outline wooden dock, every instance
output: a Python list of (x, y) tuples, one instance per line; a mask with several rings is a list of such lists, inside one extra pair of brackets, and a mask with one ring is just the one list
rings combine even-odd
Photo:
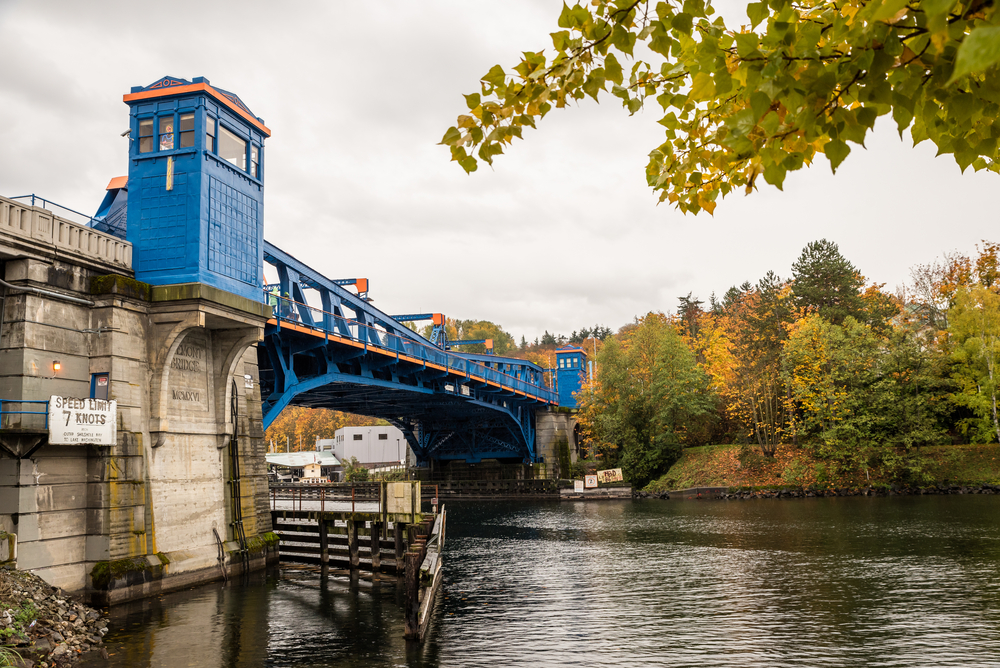
[(421, 640), (428, 626), (435, 596), (442, 578), (446, 513), (442, 504), (440, 513), (434, 505), (431, 512), (422, 512), (420, 483), (376, 483), (363, 486), (341, 485), (295, 485), (273, 486), (271, 492), (271, 510), (273, 531), (279, 536), (279, 557), (282, 562), (295, 562), (320, 565), (324, 573), (330, 567), (376, 572), (394, 573), (401, 576), (405, 592), (405, 639)]

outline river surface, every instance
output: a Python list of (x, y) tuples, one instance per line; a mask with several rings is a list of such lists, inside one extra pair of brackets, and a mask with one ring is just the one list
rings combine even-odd
[(338, 570), (325, 577), (310, 569), (281, 568), (226, 584), (208, 585), (113, 609), (111, 630), (105, 640), (111, 659), (89, 661), (86, 666), (143, 667), (454, 666), (458, 667), (559, 666), (1000, 666), (1000, 498), (992, 496), (876, 497), (743, 501), (449, 502), (444, 582), (428, 637), (420, 644), (402, 640), (402, 590), (394, 576), (357, 577)]

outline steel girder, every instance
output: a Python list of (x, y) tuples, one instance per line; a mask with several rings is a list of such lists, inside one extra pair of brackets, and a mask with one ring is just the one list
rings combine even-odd
[[(277, 269), (281, 294), (264, 293), (275, 308), (275, 316), (267, 325), (258, 361), (260, 366), (265, 429), (288, 404), (330, 408), (382, 418), (399, 427), (419, 459), (464, 459), (471, 462), (487, 458), (517, 459), (526, 462), (536, 461), (534, 408), (557, 403), (557, 396), (542, 385), (542, 368), (524, 360), (442, 351), (423, 337), (265, 241), (265, 260)], [(308, 289), (319, 293), (322, 309), (307, 303)]]

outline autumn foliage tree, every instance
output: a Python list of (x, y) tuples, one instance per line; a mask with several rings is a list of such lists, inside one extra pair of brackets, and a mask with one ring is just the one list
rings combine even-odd
[(1000, 417), (998, 413), (998, 395), (1000, 383), (1000, 294), (981, 284), (959, 290), (956, 295), (955, 304), (949, 313), (950, 331), (954, 339), (954, 376), (959, 383), (959, 390), (953, 395), (955, 402), (972, 410), (974, 416), (961, 421), (963, 432), (974, 442), (997, 442), (1000, 437)]
[(337, 429), (348, 426), (373, 426), (386, 424), (383, 420), (333, 410), (295, 406), (287, 406), (265, 431), (265, 439), (269, 444), (273, 442), (277, 451), (282, 451), (287, 447), (290, 451), (315, 450), (315, 439), (332, 439)]
[(708, 387), (708, 379), (670, 321), (661, 313), (650, 313), (637, 321), (635, 326), (606, 340), (598, 356), (596, 381), (577, 396), (581, 407), (580, 420), (592, 445), (608, 464), (620, 463), (633, 483), (641, 486), (668, 469), (680, 456), (688, 424), (709, 414), (715, 401)]

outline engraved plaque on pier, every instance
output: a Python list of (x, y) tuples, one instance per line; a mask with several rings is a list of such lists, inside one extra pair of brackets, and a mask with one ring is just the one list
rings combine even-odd
[(209, 380), (208, 375), (210, 363), (207, 337), (204, 332), (189, 332), (177, 347), (169, 363), (167, 398), (173, 413), (184, 415), (193, 411), (206, 413), (209, 409)]

